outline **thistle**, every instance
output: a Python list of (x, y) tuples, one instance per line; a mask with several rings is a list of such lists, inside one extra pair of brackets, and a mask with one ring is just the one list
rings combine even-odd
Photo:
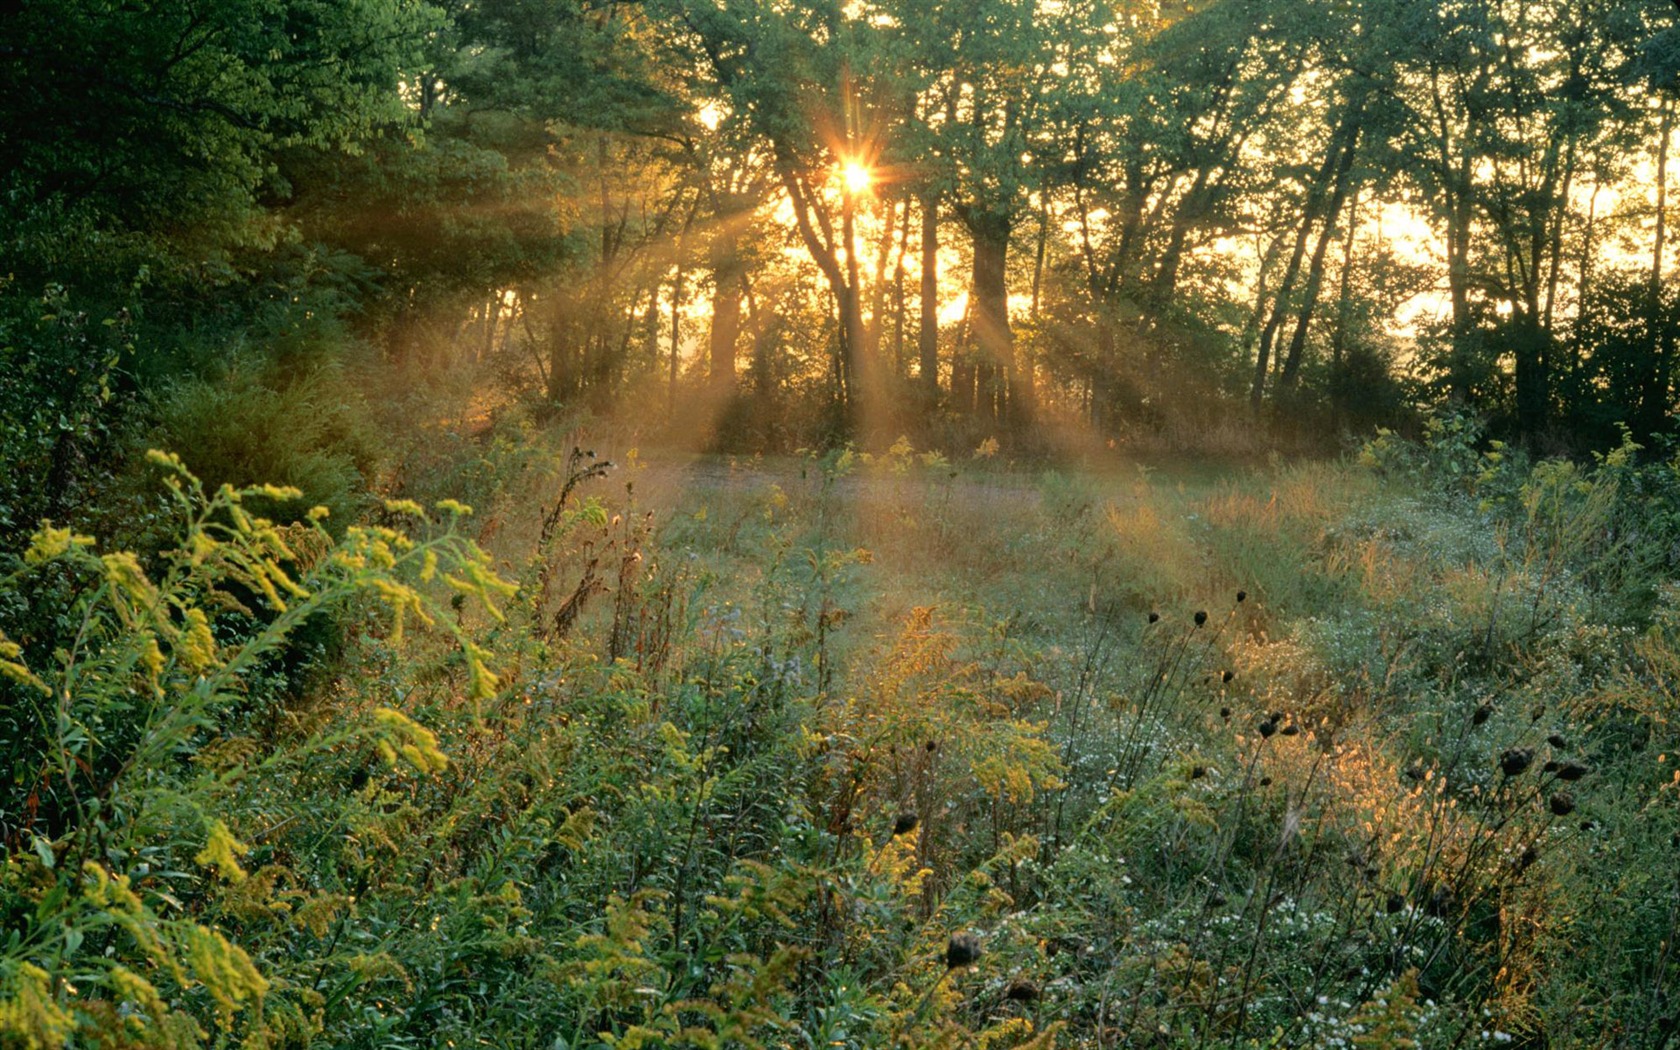
[(1527, 770), (1532, 763), (1534, 755), (1532, 749), (1526, 748), (1511, 748), (1501, 754), (1499, 760), (1500, 767), (1505, 776), (1510, 777), (1518, 776)]
[(949, 938), (945, 955), (946, 966), (948, 970), (970, 966), (977, 962), (982, 953), (982, 947), (978, 937), (970, 933), (954, 933)]

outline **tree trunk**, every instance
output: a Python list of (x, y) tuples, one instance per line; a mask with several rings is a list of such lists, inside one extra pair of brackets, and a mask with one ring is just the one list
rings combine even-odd
[[(1289, 310), (1295, 286), (1313, 227), (1320, 221), (1333, 181), (1340, 192), (1356, 146), (1363, 99), (1347, 103), (1308, 192), (1288, 263), (1274, 296), (1272, 308), (1260, 334), (1250, 392), (1250, 407), (1257, 412), (1262, 404), (1266, 379), (1270, 369), (1273, 346)], [(1314, 261), (1321, 265), (1324, 240), (1331, 223), (1327, 223), (1314, 254)]]
[(907, 201), (903, 211), (898, 258), (894, 269), (893, 290), (894, 341), (893, 354), (895, 390), (902, 390), (908, 377), (908, 365), (905, 354), (906, 314), (906, 257), (909, 243), (911, 210)]
[(980, 414), (995, 421), (1010, 419), (1025, 409), (1019, 396), (1019, 379), (1015, 366), (1013, 340), (1008, 318), (1006, 263), (1010, 225), (1007, 218), (993, 214), (978, 215), (970, 224), (973, 260), (971, 290), (972, 319), (978, 369), (977, 382)]
[(731, 232), (719, 233), (713, 260), (715, 292), (709, 338), (709, 382), (714, 391), (726, 395), (733, 394), (737, 383), (736, 353), (741, 324), (741, 302), (744, 292), (746, 268), (738, 253), (735, 238)]
[(566, 291), (562, 281), (557, 281), (550, 312), (547, 400), (551, 406), (557, 406), (567, 401), (576, 393), (577, 375), (574, 342), (579, 326), (576, 322), (576, 305), (571, 294)]
[(1346, 199), (1351, 178), (1351, 169), (1357, 143), (1358, 127), (1355, 122), (1341, 150), (1335, 174), (1335, 180), (1329, 201), (1325, 207), (1322, 224), (1309, 266), (1307, 282), (1298, 309), (1296, 325), (1278, 380), (1279, 393), (1290, 394), (1295, 390), (1302, 361), (1307, 333), (1321, 287), (1327, 250)]
[(1665, 95), (1661, 105), (1656, 171), (1656, 218), (1652, 258), (1647, 287), (1647, 327), (1653, 338), (1649, 364), (1645, 371), (1639, 401), (1638, 433), (1647, 438), (1660, 430), (1665, 423), (1669, 407), (1670, 360), (1674, 333), (1664, 318), (1662, 287), (1664, 254), (1666, 249), (1666, 187), (1670, 140), (1673, 129), (1674, 100)]
[(848, 431), (857, 434), (863, 421), (864, 403), (872, 399), (874, 385), (870, 380), (867, 340), (862, 314), (855, 220), (855, 199), (849, 192), (844, 198), (842, 209), (842, 241), (846, 260), (845, 277), (837, 291), (837, 308), (840, 315), (840, 390)]
[(1515, 361), (1516, 411), (1518, 431), (1526, 437), (1540, 433), (1547, 424), (1550, 383), (1547, 366), (1546, 346), (1548, 335), (1541, 325), (1539, 316), (1526, 305), (1512, 318), (1512, 345)]
[(954, 344), (948, 402), (953, 412), (965, 415), (972, 413), (976, 407), (976, 377), (975, 356), (972, 344), (972, 319), (974, 311), (974, 301), (971, 294), (967, 302)]
[(924, 401), (930, 408), (938, 403), (940, 393), (938, 371), (938, 197), (930, 190), (921, 197), (920, 327), (918, 334), (920, 385)]

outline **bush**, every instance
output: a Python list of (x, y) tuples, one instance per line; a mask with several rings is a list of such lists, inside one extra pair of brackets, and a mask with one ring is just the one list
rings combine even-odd
[[(407, 620), (449, 626), (431, 585), (441, 577), (486, 605), (505, 592), (478, 551), (449, 524), (464, 507), (444, 508), (445, 525), (433, 527), (415, 507), (396, 507), (429, 534), (416, 539), (394, 529), (350, 527), (335, 541), (321, 527), (318, 507), (295, 526), (280, 526), (249, 512), (251, 504), (295, 501), (298, 492), (270, 486), (208, 492), (173, 456), (153, 453), (164, 470), (180, 541), (152, 570), (129, 552), (98, 553), (93, 540), (64, 529), (42, 528), (14, 571), (0, 579), (0, 609), (21, 609), (36, 628), (21, 636), (9, 621), (0, 639), (4, 766), (16, 773), (1, 787), (8, 853), (0, 879), (0, 914), (12, 935), (0, 951), (0, 1042), (49, 1048), (89, 1040), (112, 1046), (185, 1046), (242, 1035), (258, 1045), (283, 1044), (311, 1011), (310, 982), (276, 958), (275, 925), (320, 931), (345, 904), (342, 897), (314, 892), (305, 874), (260, 845), (276, 828), (315, 810), (325, 799), (267, 796), (257, 808), (240, 796), (242, 782), (270, 777), (292, 782), (327, 755), (361, 751), (382, 755), (392, 777), (431, 776), (448, 765), (432, 733), (390, 705), (315, 732), (264, 734), (244, 716), (264, 700), (256, 669), (310, 617), (371, 597), (390, 612), (394, 641)], [(487, 696), (495, 684), (474, 644), (461, 638), (473, 696)], [(261, 610), (267, 621), (249, 637), (224, 641), (224, 620)]]
[(379, 460), (381, 444), (369, 421), (368, 410), (344, 373), (337, 368), (321, 368), (294, 381), (273, 383), (264, 379), (250, 360), (238, 360), (221, 377), (181, 380), (154, 401), (145, 442), (181, 450), (182, 460), (212, 491), (223, 485), (239, 487), (270, 483), (300, 490), (300, 500), (279, 503), (253, 494), (253, 510), (281, 522), (294, 521), (311, 506), (327, 506), (333, 528), (354, 520), (367, 504), (366, 492)]

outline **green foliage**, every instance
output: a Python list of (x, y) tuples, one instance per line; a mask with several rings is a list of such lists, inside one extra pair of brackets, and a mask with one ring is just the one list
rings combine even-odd
[[(301, 1004), (295, 984), (274, 984), (237, 938), (254, 920), (341, 906), (315, 896), (287, 865), (244, 842), (298, 817), (239, 804), (244, 784), (267, 777), (290, 779), (325, 754), (368, 748), (423, 778), (448, 766), (433, 734), (394, 707), (369, 705), (363, 719), (266, 740), (255, 734), (274, 717), (260, 677), (263, 661), (310, 618), (369, 599), (388, 610), (394, 642), (406, 622), (448, 624), (433, 589), (442, 581), (493, 609), (499, 586), (475, 546), (447, 527), (418, 540), (391, 528), (351, 526), (336, 542), (319, 525), (325, 509), (311, 510), (306, 523), (280, 527), (248, 510), (252, 502), (295, 500), (299, 492), (272, 486), (207, 490), (173, 455), (151, 453), (164, 473), (177, 542), (150, 569), (130, 552), (98, 553), (94, 541), (65, 529), (43, 527), (3, 584), (5, 602), (31, 629), (25, 634), (8, 622), (0, 646), (6, 693), (6, 765), (16, 773), (4, 787), (9, 849), (0, 887), (0, 905), (11, 933), (0, 956), (0, 1021), (7, 1039), (45, 1048), (86, 1036), (124, 1045), (201, 1045), (211, 1032), (277, 1039)], [(462, 636), (470, 691), (482, 698), (495, 686), (479, 649)], [(256, 629), (230, 635), (228, 628), (255, 617)]]
[(263, 481), (299, 490), (302, 495), (291, 503), (257, 500), (256, 511), (277, 521), (298, 521), (310, 507), (325, 506), (330, 512), (325, 521), (335, 529), (356, 520), (380, 459), (380, 444), (364, 400), (341, 369), (329, 368), (291, 381), (279, 375), (265, 381), (251, 361), (232, 362), (225, 374), (180, 382), (155, 400), (147, 439), (183, 451), (182, 460), (212, 491), (224, 484), (239, 488)]
[(282, 145), (345, 147), (377, 126), (401, 122), (404, 109), (392, 90), (433, 21), (428, 7), (389, 0), (362, 0), (349, 4), (286, 0), (219, 0), (190, 10), (169, 4), (27, 3), (8, 20), (12, 43), (0, 62), (4, 166), (0, 166), (9, 241), (21, 231), (39, 237), (48, 226), (92, 220), (111, 233), (130, 231), (199, 240), (212, 231), (224, 236), (244, 226), (267, 179), (269, 152)]

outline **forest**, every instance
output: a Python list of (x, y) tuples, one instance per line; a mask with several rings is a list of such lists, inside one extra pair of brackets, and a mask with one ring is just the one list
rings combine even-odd
[(1563, 0), (14, 0), (0, 5), (0, 1050), (91, 1048), (1243, 1048), (1680, 1047), (1680, 282), (1667, 216), (1680, 77), (1680, 2)]

